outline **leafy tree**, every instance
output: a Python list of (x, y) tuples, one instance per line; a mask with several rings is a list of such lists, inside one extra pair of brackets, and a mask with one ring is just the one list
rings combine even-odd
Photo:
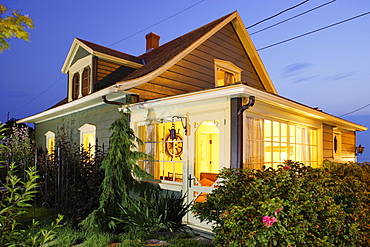
[(111, 218), (119, 213), (118, 204), (128, 199), (131, 193), (136, 193), (140, 194), (149, 189), (155, 188), (155, 186), (142, 180), (150, 178), (150, 175), (144, 171), (136, 164), (138, 160), (147, 157), (145, 153), (137, 151), (136, 143), (141, 144), (141, 140), (135, 136), (134, 131), (129, 127), (127, 119), (124, 113), (121, 113), (121, 117), (115, 120), (109, 129), (113, 131), (109, 142), (109, 150), (101, 166), (105, 173), (102, 185), (102, 193), (99, 200), (99, 208), (93, 211), (81, 224), (85, 229), (94, 230), (106, 230), (110, 227), (114, 227), (114, 222)]
[(24, 41), (29, 41), (29, 33), (24, 29), (29, 28), (33, 28), (33, 22), (31, 18), (27, 15), (21, 15), (17, 10), (13, 10), (10, 15), (6, 16), (7, 9), (4, 5), (0, 4), (0, 53), (6, 49), (10, 49), (10, 45), (8, 44), (8, 40), (12, 38), (16, 38), (26, 40)]

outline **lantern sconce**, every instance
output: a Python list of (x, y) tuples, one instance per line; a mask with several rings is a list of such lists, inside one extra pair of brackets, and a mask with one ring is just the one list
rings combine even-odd
[(173, 116), (172, 119), (172, 125), (170, 131), (170, 139), (174, 140), (175, 138), (176, 140), (176, 135), (175, 122), (174, 124), (175, 119), (180, 119), (184, 130), (184, 133), (187, 137), (188, 133), (187, 126), (188, 126), (187, 122), (187, 118), (185, 117)]
[(361, 144), (357, 147), (356, 148), (356, 155), (361, 154), (364, 152), (365, 147), (362, 147)]

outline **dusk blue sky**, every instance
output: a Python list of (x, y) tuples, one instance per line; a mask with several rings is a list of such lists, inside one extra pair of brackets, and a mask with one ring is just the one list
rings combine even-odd
[[(0, 94), (1, 100), (0, 121), (5, 122), (10, 111), (10, 118), (23, 118), (40, 112), (52, 106), (66, 96), (67, 76), (61, 73), (61, 69), (73, 39), (77, 37), (133, 55), (139, 55), (145, 52), (145, 35), (151, 31), (161, 35), (160, 43), (163, 44), (173, 39), (234, 11), (238, 11), (246, 27), (302, 2), (304, 0), (198, 0), (176, 1), (160, 0), (156, 1), (80, 0), (36, 0), (5, 0), (1, 2), (10, 9), (16, 9), (30, 16), (34, 21), (35, 28), (30, 30), (30, 42), (14, 39), (10, 40), (11, 50), (0, 53)], [(370, 103), (370, 28), (370, 14), (294, 40), (259, 51), (260, 56), (279, 94), (285, 97), (312, 107), (319, 107), (324, 111), (336, 116), (341, 116)], [(316, 10), (251, 36), (257, 49), (327, 26), (370, 11), (370, 0), (311, 0), (306, 3), (247, 30), (250, 34), (306, 11), (326, 3), (332, 2)], [(370, 106), (342, 118), (370, 127)], [(368, 147), (360, 160), (370, 160), (370, 136), (367, 132), (358, 134), (358, 143)]]

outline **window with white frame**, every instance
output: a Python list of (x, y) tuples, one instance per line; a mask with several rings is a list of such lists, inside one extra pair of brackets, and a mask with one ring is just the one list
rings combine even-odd
[(242, 69), (238, 67), (232, 63), (231, 62), (217, 59), (214, 60), (215, 70), (215, 83), (216, 87), (231, 85), (236, 83), (237, 82), (241, 81), (241, 75)]
[(80, 132), (80, 145), (82, 146), (83, 150), (91, 154), (93, 154), (95, 150), (96, 140), (96, 126), (91, 124), (85, 124), (78, 129)]
[(51, 131), (49, 131), (45, 133), (46, 140), (45, 144), (46, 142), (46, 146), (47, 152), (50, 156), (51, 155), (54, 153), (55, 147), (55, 133)]
[(82, 68), (74, 71), (73, 73), (72, 71), (72, 76), (70, 84), (71, 86), (71, 92), (70, 90), (71, 95), (70, 100), (75, 100), (82, 97), (92, 93), (92, 77), (91, 68), (90, 66), (86, 66)]
[[(143, 145), (139, 145), (139, 150), (151, 156), (154, 159), (139, 161), (139, 166), (144, 170), (153, 175), (155, 179), (176, 182), (182, 182), (183, 178), (183, 127), (181, 121), (177, 121), (173, 122), (166, 122), (139, 126), (139, 138), (143, 141)], [(176, 130), (175, 139), (171, 139), (170, 132), (171, 128)]]
[(259, 169), (263, 166), (276, 168), (280, 165), (289, 160), (302, 162), (306, 165), (316, 167), (318, 163), (317, 146), (317, 130), (306, 126), (291, 123), (272, 120), (249, 117), (246, 117), (246, 123), (244, 126), (244, 138), (245, 142), (244, 149), (244, 168)]
[(333, 131), (333, 150), (334, 158), (341, 157), (342, 149), (342, 135), (340, 129), (336, 128), (334, 128)]

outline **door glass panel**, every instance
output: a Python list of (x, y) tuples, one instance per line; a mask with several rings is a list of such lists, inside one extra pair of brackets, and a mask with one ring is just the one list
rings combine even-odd
[(217, 175), (219, 171), (219, 130), (213, 121), (203, 121), (196, 130), (195, 135), (195, 161), (194, 174), (196, 178), (199, 182), (201, 186), (211, 187), (217, 179)]

